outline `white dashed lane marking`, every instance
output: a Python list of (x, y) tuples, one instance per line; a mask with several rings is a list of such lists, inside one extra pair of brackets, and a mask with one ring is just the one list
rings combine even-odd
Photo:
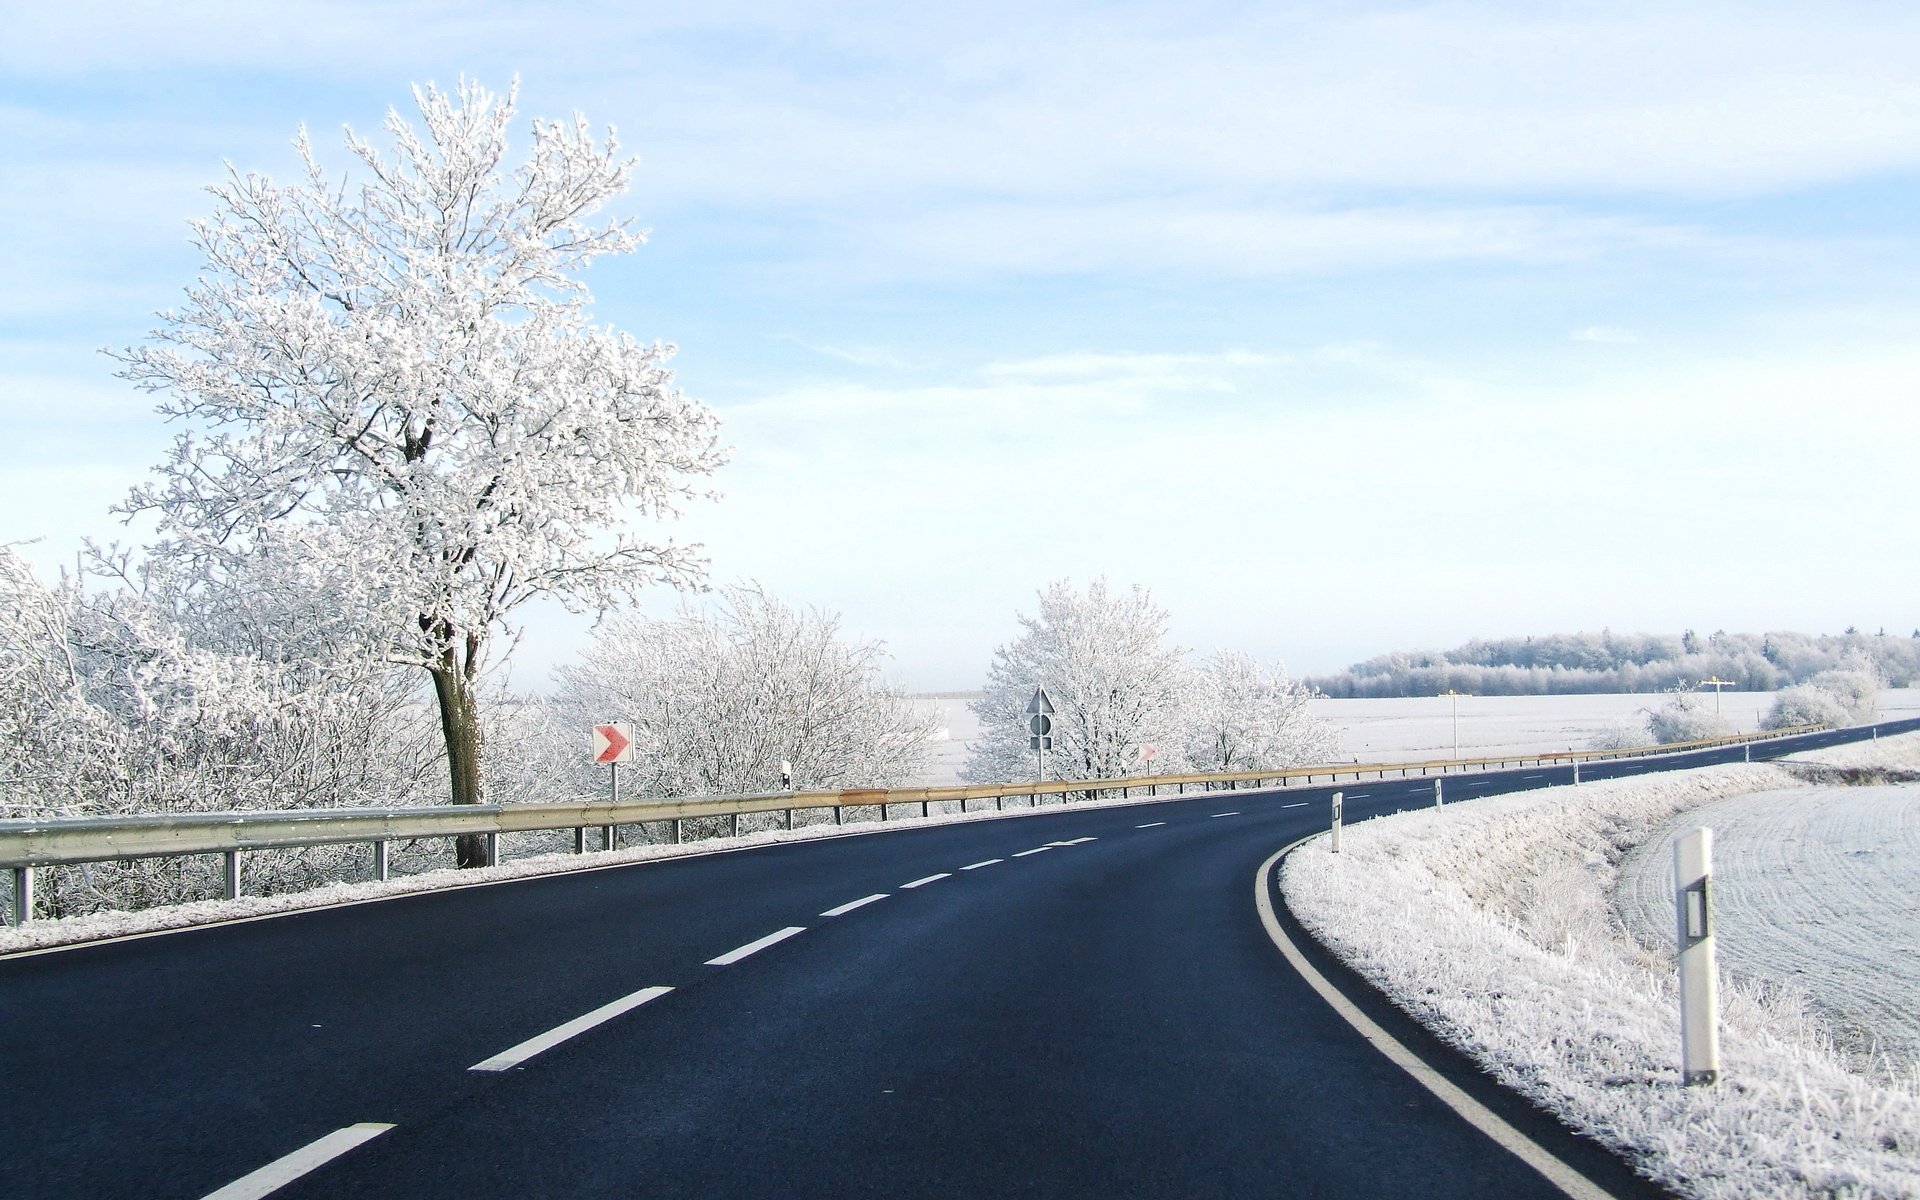
[(994, 858), (965, 866), (959, 869), (966, 871), (971, 871), (1005, 861), (999, 858)]
[(1163, 826), (1167, 823), (1164, 821), (1157, 821), (1135, 826), (1136, 829), (1145, 829)]
[(330, 1161), (394, 1127), (386, 1123), (361, 1123), (335, 1131), (209, 1194), (203, 1200), (259, 1200)]
[(1308, 802), (1299, 802), (1280, 805), (1281, 808), (1286, 809), (1302, 807), (1306, 806)]
[(819, 914), (822, 917), (830, 918), (839, 916), (887, 897), (886, 893), (872, 895), (843, 904)]
[(708, 961), (707, 966), (723, 966), (730, 965), (764, 949), (805, 931), (805, 927), (788, 927), (730, 951), (714, 959)]
[(569, 1039), (672, 991), (671, 987), (660, 986), (643, 989), (594, 1010), (514, 1046), (469, 1068), (473, 1071), (505, 1071)]
[(1052, 846), (1042, 846), (1013, 854), (1011, 857), (1024, 857), (1047, 851), (1053, 848)]
[(1237, 810), (1233, 811), (1211, 814), (1212, 817), (1216, 818), (1236, 816), (1242, 814)]
[(902, 889), (914, 889), (933, 882), (950, 877), (950, 873), (943, 872), (918, 879), (901, 885)]

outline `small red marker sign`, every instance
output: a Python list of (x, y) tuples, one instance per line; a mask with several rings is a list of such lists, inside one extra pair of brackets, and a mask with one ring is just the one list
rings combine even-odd
[(594, 763), (607, 764), (630, 762), (633, 757), (631, 725), (623, 723), (605, 723), (593, 725), (591, 739)]

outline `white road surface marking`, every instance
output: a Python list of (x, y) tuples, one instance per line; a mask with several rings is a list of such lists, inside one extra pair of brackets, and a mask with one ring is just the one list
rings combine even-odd
[(1298, 802), (1281, 805), (1280, 808), (1294, 808), (1306, 806), (1308, 802)]
[(996, 864), (1004, 861), (1004, 859), (998, 858), (994, 858), (965, 866), (959, 869), (965, 871), (969, 871)]
[(1165, 821), (1154, 822), (1138, 825), (1134, 828), (1139, 829), (1144, 829), (1157, 827), (1166, 825)]
[(1210, 815), (1215, 818), (1236, 816), (1241, 814), (1238, 810), (1213, 814)]
[(1292, 966), (1337, 1013), (1378, 1050), (1466, 1120), (1523, 1161), (1572, 1200), (1608, 1200), (1609, 1194), (1471, 1097), (1364, 1014), (1309, 963), (1278, 922), (1270, 897), (1269, 880), (1290, 846), (1277, 852), (1264, 862), (1255, 878), (1255, 905), (1267, 933)]
[(1042, 846), (1013, 854), (1011, 857), (1024, 857), (1047, 851), (1053, 848), (1052, 846)]
[(717, 966), (730, 965), (764, 949), (805, 931), (805, 927), (788, 927), (728, 952), (714, 959), (708, 961), (706, 965)]
[(882, 893), (872, 895), (840, 905), (818, 915), (827, 918), (836, 917), (877, 901), (886, 898), (888, 894)]
[(672, 991), (671, 987), (657, 986), (643, 989), (591, 1011), (470, 1067), (471, 1071), (505, 1071), (569, 1039)]
[(1076, 839), (1061, 841), (1056, 841), (1048, 844), (1054, 847), (1067, 847), (1076, 846), (1099, 839), (1092, 837), (1082, 837)]
[(914, 889), (939, 880), (950, 877), (950, 873), (944, 872), (928, 876), (902, 885), (902, 889)]
[(203, 1200), (259, 1200), (317, 1168), (394, 1127), (391, 1123), (360, 1123), (333, 1132), (209, 1194)]

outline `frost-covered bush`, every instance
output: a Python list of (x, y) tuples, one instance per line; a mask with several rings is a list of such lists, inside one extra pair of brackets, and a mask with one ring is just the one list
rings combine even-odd
[(1813, 724), (1839, 726), (1847, 723), (1846, 707), (1833, 693), (1809, 683), (1786, 688), (1777, 693), (1772, 704), (1760, 722), (1761, 729), (1777, 729)]
[(1663, 707), (1648, 714), (1647, 728), (1654, 741), (1660, 744), (1668, 744), (1701, 741), (1730, 735), (1733, 731), (1718, 715), (1704, 708), (1696, 695), (1682, 685), (1669, 692), (1669, 700)]
[(885, 656), (881, 644), (843, 639), (837, 614), (796, 609), (750, 586), (725, 589), (715, 608), (685, 608), (670, 620), (627, 614), (605, 622), (579, 664), (559, 669), (560, 690), (551, 703), (520, 711), (526, 722), (543, 716), (549, 732), (521, 735), (532, 752), (522, 770), (540, 788), (559, 788), (575, 793), (605, 789), (606, 775), (585, 761), (586, 728), (598, 721), (631, 721), (636, 735), (636, 761), (622, 773), (639, 795), (678, 796), (778, 791), (783, 760), (790, 764), (796, 790), (895, 786), (921, 768), (935, 729), (883, 675)]
[(1181, 754), (1185, 767), (1198, 772), (1234, 772), (1324, 762), (1337, 751), (1339, 730), (1307, 711), (1315, 692), (1289, 677), (1282, 666), (1266, 666), (1246, 653), (1218, 651), (1189, 676), (1183, 689)]
[[(278, 566), (254, 563), (244, 587), (236, 572), (196, 579), (159, 569), (135, 573), (123, 557), (98, 556), (89, 588), (74, 578), (43, 585), (11, 548), (0, 551), (0, 816), (102, 816), (259, 808), (331, 807), (421, 801), (433, 787), (430, 721), (412, 695), (332, 617), (339, 606), (318, 579), (286, 579)], [(199, 898), (217, 886), (217, 865), (205, 857), (53, 868), (42, 872), (41, 912), (54, 916)], [(307, 887), (365, 868), (363, 851), (325, 849), (248, 854), (242, 884), (252, 890)], [(242, 592), (259, 597), (250, 612), (232, 604)]]
[(1598, 750), (1622, 750), (1642, 747), (1648, 744), (1650, 736), (1646, 725), (1622, 722), (1599, 732), (1589, 739), (1588, 748)]

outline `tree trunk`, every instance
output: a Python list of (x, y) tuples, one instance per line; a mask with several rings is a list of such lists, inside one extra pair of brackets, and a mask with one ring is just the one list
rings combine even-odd
[[(450, 777), (452, 804), (480, 804), (484, 801), (481, 771), (481, 731), (472, 681), (454, 660), (454, 655), (449, 651), (445, 663), (429, 667), (439, 706)], [(486, 835), (470, 834), (456, 837), (456, 865), (462, 869), (487, 866)]]

